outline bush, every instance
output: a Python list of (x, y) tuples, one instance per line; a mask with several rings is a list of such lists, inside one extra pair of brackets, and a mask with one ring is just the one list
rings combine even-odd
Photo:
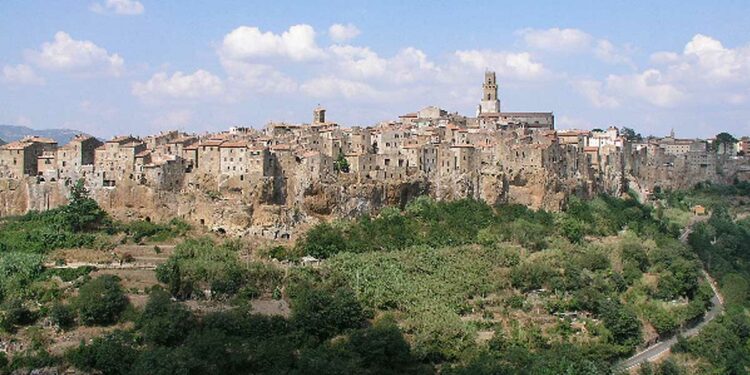
[(327, 258), (340, 252), (346, 251), (347, 247), (343, 233), (340, 228), (327, 223), (323, 223), (317, 225), (305, 233), (304, 238), (298, 242), (298, 248), (297, 252), (301, 254), (308, 255), (318, 258)]
[(601, 316), (607, 329), (612, 333), (612, 337), (615, 343), (627, 347), (632, 348), (640, 342), (641, 336), (641, 327), (640, 322), (634, 311), (629, 307), (613, 301), (611, 301), (603, 306)]
[(170, 292), (173, 296), (183, 299), (190, 298), (195, 290), (211, 289), (212, 298), (222, 298), (234, 295), (245, 288), (254, 291), (259, 294), (265, 292), (269, 293), (280, 283), (282, 276), (281, 271), (272, 265), (259, 262), (240, 263), (238, 254), (241, 244), (233, 241), (228, 241), (217, 246), (210, 238), (188, 239), (176, 247), (173, 255), (164, 263), (158, 266), (156, 270), (157, 279), (161, 282), (167, 284)]
[(16, 326), (23, 326), (31, 324), (36, 320), (36, 314), (31, 311), (19, 300), (16, 300), (5, 303), (2, 307), (2, 311), (0, 311), (0, 328), (7, 332), (15, 332)]
[(148, 342), (163, 345), (173, 345), (177, 344), (183, 340), (195, 326), (196, 323), (193, 314), (178, 303), (172, 302), (168, 293), (159, 289), (155, 289), (150, 293), (148, 301), (140, 317), (137, 322), (137, 327), (143, 335), (144, 339)]
[(292, 321), (297, 329), (307, 335), (322, 341), (346, 330), (360, 327), (364, 324), (366, 316), (361, 306), (350, 289), (340, 288), (332, 292), (325, 289), (309, 289), (304, 292), (293, 301), (293, 308)]
[(60, 329), (67, 329), (71, 327), (75, 324), (75, 311), (68, 305), (60, 303), (56, 303), (50, 308), (49, 316), (53, 324), (57, 325)]
[(79, 291), (79, 295), (75, 302), (81, 323), (85, 325), (107, 325), (116, 322), (129, 303), (120, 285), (117, 277), (110, 275), (104, 275), (90, 281), (82, 286)]
[(124, 375), (129, 373), (131, 368), (137, 357), (137, 352), (134, 347), (135, 343), (134, 337), (129, 333), (121, 331), (114, 331), (116, 332), (103, 336), (94, 338), (91, 344), (87, 345), (81, 343), (79, 347), (70, 351), (67, 355), (68, 361), (81, 370), (88, 371), (98, 371), (105, 375)]

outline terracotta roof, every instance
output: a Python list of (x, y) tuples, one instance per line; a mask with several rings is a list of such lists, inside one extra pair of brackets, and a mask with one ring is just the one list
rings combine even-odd
[(289, 151), (291, 148), (289, 144), (276, 144), (278, 145), (274, 145), (270, 146), (270, 149), (276, 151)]
[(208, 140), (207, 140), (200, 142), (199, 146), (219, 146), (226, 141), (219, 139), (210, 139)]
[(222, 148), (244, 148), (248, 145), (247, 141), (226, 141), (219, 146)]
[(133, 142), (124, 143), (126, 144), (121, 144), (122, 147), (135, 147), (143, 144), (143, 142), (137, 141), (131, 141)]
[(182, 143), (182, 144), (194, 141), (196, 140), (195, 137), (189, 136), (183, 136), (178, 138), (177, 138), (168, 142), (168, 144), (177, 144)]
[(20, 141), (14, 141), (1, 146), (0, 145), (0, 149), (17, 150), (21, 150), (26, 148), (32, 145), (30, 142)]
[(252, 144), (248, 146), (248, 149), (252, 151), (263, 151), (267, 148), (263, 145), (256, 145)]
[(50, 138), (35, 136), (28, 136), (23, 138), (22, 141), (33, 142), (51, 144), (55, 144), (58, 143), (54, 140)]
[(134, 138), (131, 136), (116, 136), (111, 139), (105, 142), (110, 143), (124, 143)]

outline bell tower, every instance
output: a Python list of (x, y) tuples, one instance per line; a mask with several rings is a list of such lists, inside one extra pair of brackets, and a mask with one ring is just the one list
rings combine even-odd
[(313, 124), (321, 124), (325, 123), (325, 114), (326, 110), (322, 107), (319, 105), (314, 109), (313, 114)]
[(500, 102), (498, 98), (498, 88), (496, 79), (496, 75), (494, 71), (486, 71), (485, 74), (483, 86), (483, 92), (479, 110), (480, 113), (500, 113)]

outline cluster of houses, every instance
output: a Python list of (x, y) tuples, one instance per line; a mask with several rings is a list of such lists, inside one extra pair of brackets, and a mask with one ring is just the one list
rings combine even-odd
[[(56, 182), (68, 184), (82, 178), (92, 187), (116, 187), (124, 181), (151, 186), (156, 189), (179, 190), (187, 185), (212, 184), (211, 189), (242, 189), (269, 177), (323, 179), (335, 177), (339, 172), (335, 166), (338, 159), (345, 158), (349, 167), (346, 173), (359, 180), (384, 180), (418, 178), (435, 178), (487, 171), (494, 173), (533, 169), (546, 169), (558, 174), (589, 180), (600, 178), (597, 174), (611, 168), (635, 170), (647, 160), (666, 160), (667, 165), (677, 158), (693, 168), (712, 168), (717, 160), (706, 141), (678, 139), (673, 136), (639, 140), (629, 139), (614, 127), (602, 130), (555, 130), (553, 114), (548, 112), (501, 112), (494, 72), (486, 72), (483, 95), (475, 117), (467, 117), (432, 106), (400, 116), (396, 120), (367, 127), (344, 127), (326, 120), (326, 110), (319, 107), (313, 111), (313, 121), (308, 124), (269, 123), (264, 129), (234, 127), (224, 132), (200, 135), (171, 131), (145, 137), (119, 136), (103, 142), (93, 137), (79, 135), (60, 148), (54, 140), (32, 136), (0, 146), (0, 178), (35, 177), (39, 183)], [(747, 138), (743, 138), (734, 149), (724, 151), (744, 154), (750, 145)]]

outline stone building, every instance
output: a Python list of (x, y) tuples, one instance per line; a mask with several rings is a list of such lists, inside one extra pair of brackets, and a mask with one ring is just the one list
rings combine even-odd
[(94, 155), (94, 165), (96, 172), (96, 179), (100, 186), (109, 187), (113, 187), (117, 185), (117, 181), (128, 179), (136, 181), (136, 156), (147, 150), (147, 145), (135, 137), (129, 136), (119, 136), (105, 142), (102, 146), (96, 147)]
[(75, 136), (69, 143), (58, 149), (56, 153), (58, 177), (60, 179), (70, 181), (76, 181), (81, 178), (85, 178), (84, 170), (81, 167), (85, 165), (93, 165), (95, 158), (95, 150), (104, 144), (94, 137), (80, 134)]
[(38, 173), (38, 158), (45, 152), (54, 152), (57, 147), (57, 143), (52, 139), (34, 136), (29, 136), (17, 141), (5, 144), (0, 147), (0, 177), (21, 178), (24, 176), (36, 176)]

